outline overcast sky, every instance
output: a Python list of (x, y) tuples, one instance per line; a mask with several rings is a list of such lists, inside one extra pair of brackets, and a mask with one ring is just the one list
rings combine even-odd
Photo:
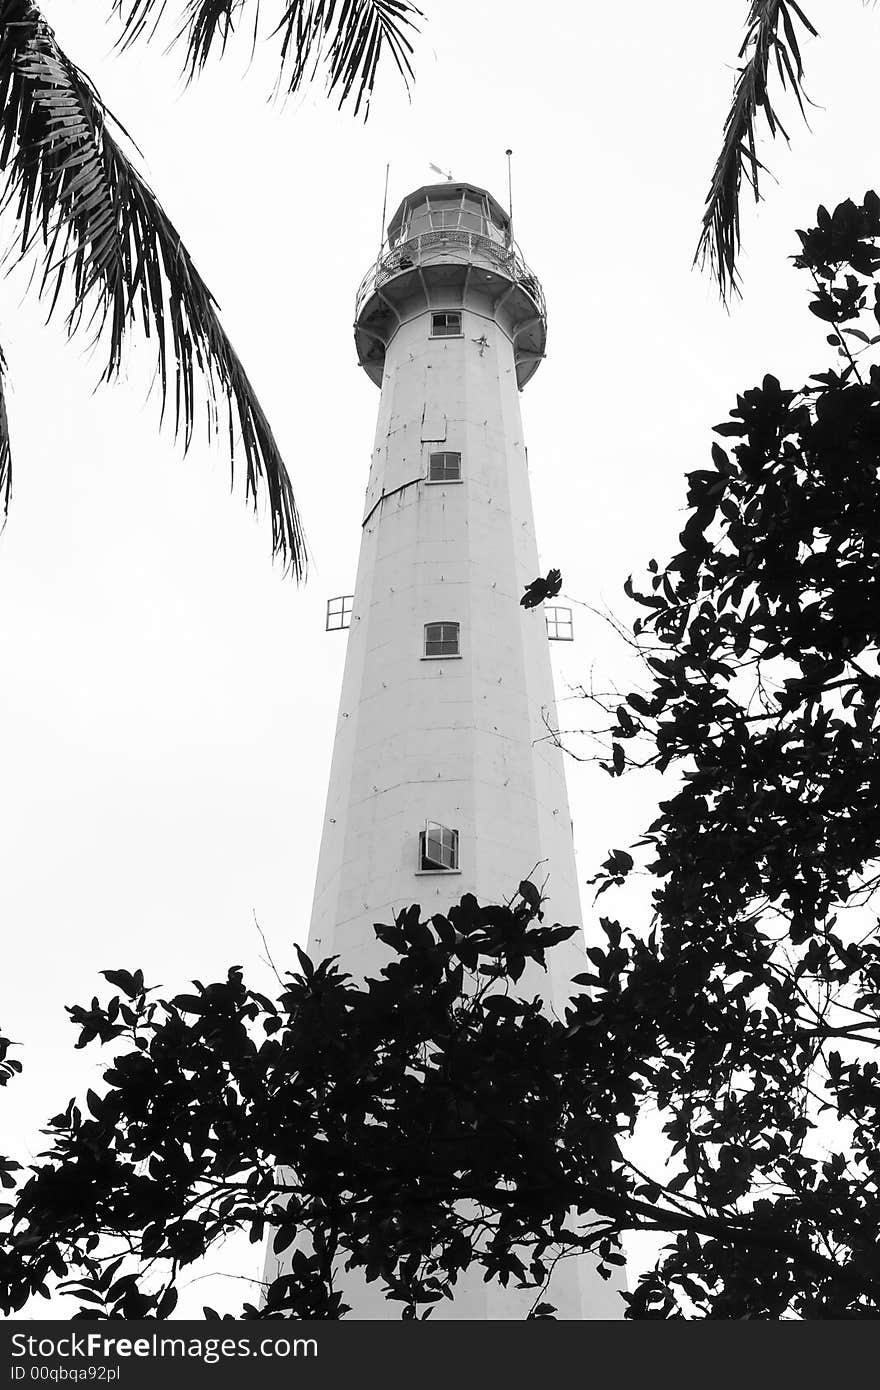
[[(0, 537), (0, 917), (5, 931), (0, 1028), (21, 1043), (26, 1078), (2, 1095), (2, 1152), (35, 1152), (39, 1125), (107, 1066), (92, 1049), (76, 1054), (64, 1007), (104, 988), (99, 969), (139, 966), (171, 992), (242, 962), (266, 988), (256, 916), (282, 969), (306, 936), (346, 638), (323, 632), (325, 598), (352, 591), (379, 393), (357, 366), (351, 331), (355, 290), (378, 248), (385, 164), (391, 162), (389, 214), (409, 189), (433, 180), (431, 161), (506, 198), (506, 147), (513, 147), (516, 238), (545, 288), (549, 314), (548, 354), (522, 401), (542, 562), (561, 568), (567, 596), (633, 616), (620, 590), (626, 575), (669, 553), (681, 528), (685, 472), (705, 465), (712, 426), (768, 370), (792, 386), (824, 367), (829, 351), (788, 258), (817, 207), (876, 186), (880, 17), (854, 0), (809, 0), (822, 40), (804, 44), (813, 134), (791, 114), (792, 149), (764, 147), (778, 181), (758, 215), (745, 216), (744, 301), (725, 313), (707, 279), (690, 269), (704, 194), (721, 135), (747, 0), (571, 4), (569, 0), (427, 0), (411, 101), (392, 67), (383, 69), (368, 124), (332, 109), (317, 86), (287, 103), (271, 102), (272, 58), (247, 63), (246, 45), (186, 90), (160, 43), (117, 56), (108, 4), (49, 0), (43, 6), (68, 54), (84, 68), (141, 148), (144, 170), (221, 305), (224, 322), (268, 413), (292, 475), (311, 550), (310, 580), (300, 589), (270, 561), (270, 533), (229, 490), (226, 460), (200, 445), (184, 460), (145, 394), (150, 353), (134, 353), (120, 386), (94, 389), (102, 364), (36, 309), (22, 271), (0, 282), (0, 340), (8, 358), (15, 481), (9, 523)], [(613, 782), (593, 764), (571, 764), (569, 784), (582, 880), (613, 845), (627, 846), (652, 818), (656, 781)], [(629, 681), (624, 654), (604, 625), (578, 606), (574, 646), (554, 645), (559, 696), (571, 680)], [(560, 700), (562, 726), (581, 721), (576, 702)]]

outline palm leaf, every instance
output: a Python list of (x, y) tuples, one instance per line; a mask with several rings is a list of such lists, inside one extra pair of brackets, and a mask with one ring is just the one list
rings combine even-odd
[(107, 341), (108, 355), (103, 380), (117, 376), (125, 342), (137, 321), (155, 344), (163, 419), (173, 397), (174, 430), (189, 448), (197, 417), (197, 380), (204, 394), (209, 436), (224, 430), (234, 465), (239, 452), (245, 461), (246, 496), (256, 507), (258, 490), (267, 493), (274, 551), (300, 578), (305, 572), (305, 544), (288, 474), (267, 420), (242, 365), (220, 323), (215, 302), (163, 208), (108, 129), (112, 119), (88, 79), (62, 52), (48, 24), (30, 0), (0, 0), (0, 170), (7, 176), (2, 206), (14, 209), (20, 228), (18, 247), (21, 256), (33, 252), (42, 258), (41, 293), (48, 297), (51, 317), (66, 286), (73, 298), (65, 326), (71, 334), (84, 324)]
[(0, 350), (0, 507), (4, 520), (8, 513), (11, 490), (12, 472), (11, 452), (5, 395), (7, 363), (1, 348)]
[[(413, 75), (409, 31), (415, 29), (422, 14), (410, 0), (276, 0), (274, 21), (265, 34), (279, 44), (279, 83), (291, 94), (314, 77), (322, 63), (326, 66), (328, 94), (338, 94), (340, 109), (348, 100), (354, 100), (354, 112), (367, 114), (380, 59), (387, 49), (408, 88)], [(185, 41), (187, 77), (197, 76), (214, 50), (223, 53), (239, 21), (252, 14), (254, 43), (261, 33), (261, 0), (182, 0), (184, 10), (173, 42)], [(152, 37), (166, 9), (169, 0), (112, 0), (123, 25), (121, 43), (124, 48), (142, 36)]]
[(722, 148), (713, 172), (695, 259), (708, 265), (724, 299), (738, 291), (737, 257), (741, 246), (739, 200), (743, 178), (751, 185), (756, 201), (760, 199), (759, 176), (767, 171), (756, 155), (756, 120), (762, 110), (771, 135), (789, 138), (770, 100), (769, 87), (774, 66), (782, 89), (792, 89), (803, 116), (806, 97), (803, 82), (803, 67), (794, 20), (812, 37), (818, 34), (796, 0), (751, 0), (745, 40), (738, 55), (743, 62), (737, 74), (731, 106), (725, 124)]

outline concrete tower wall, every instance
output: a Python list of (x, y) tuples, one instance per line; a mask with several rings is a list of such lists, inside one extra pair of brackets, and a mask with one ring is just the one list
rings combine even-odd
[[(310, 933), (310, 949), (319, 955), (340, 953), (354, 973), (369, 973), (386, 959), (370, 928), (415, 901), (427, 912), (444, 910), (466, 891), (487, 902), (510, 898), (522, 877), (547, 884), (549, 919), (580, 923), (580, 908), (562, 756), (547, 735), (556, 718), (544, 610), (523, 610), (518, 600), (539, 571), (512, 342), (478, 294), (463, 305), (458, 297), (448, 307), (463, 310), (463, 337), (431, 337), (432, 314), (445, 304), (414, 305), (387, 346), (377, 431), (365, 501), (363, 534)], [(459, 831), (460, 873), (419, 871), (419, 833), (428, 819)], [(460, 658), (424, 658), (424, 626), (433, 621), (457, 621), (462, 635)], [(461, 483), (427, 482), (429, 453), (452, 449), (462, 455)], [(570, 978), (581, 967), (582, 947), (576, 937), (569, 953), (555, 950), (557, 972)]]

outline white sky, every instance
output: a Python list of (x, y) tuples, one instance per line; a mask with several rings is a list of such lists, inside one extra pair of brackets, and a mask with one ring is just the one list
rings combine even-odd
[[(21, 1042), (26, 1077), (3, 1094), (0, 1152), (35, 1152), (39, 1125), (108, 1065), (93, 1049), (77, 1054), (64, 1008), (104, 988), (99, 969), (138, 966), (172, 992), (242, 962), (266, 988), (255, 914), (282, 969), (308, 925), (345, 639), (323, 631), (325, 598), (352, 590), (378, 392), (356, 365), (351, 328), (355, 289), (377, 250), (385, 165), (391, 160), (390, 213), (407, 190), (432, 180), (431, 161), (506, 198), (505, 147), (513, 147), (516, 237), (545, 288), (549, 311), (548, 356), (523, 398), (541, 561), (562, 568), (566, 595), (632, 617), (621, 583), (671, 551), (683, 521), (684, 472), (705, 465), (711, 427), (766, 370), (793, 386), (826, 363), (823, 326), (806, 311), (804, 287), (786, 260), (819, 201), (831, 204), (878, 184), (876, 74), (880, 19), (854, 0), (808, 0), (822, 40), (805, 44), (813, 134), (791, 113), (792, 149), (764, 147), (780, 185), (746, 225), (745, 300), (725, 314), (707, 280), (690, 269), (703, 198), (721, 134), (747, 0), (610, 5), (512, 0), (422, 0), (428, 17), (416, 49), (413, 100), (387, 67), (367, 125), (333, 110), (318, 87), (285, 104), (267, 102), (274, 64), (233, 54), (184, 91), (177, 61), (158, 44), (115, 56), (108, 4), (47, 0), (44, 7), (61, 41), (141, 146), (147, 175), (220, 303), (225, 324), (268, 413), (289, 466), (311, 548), (310, 582), (300, 589), (270, 562), (270, 535), (229, 492), (225, 460), (200, 446), (184, 461), (144, 393), (149, 355), (132, 356), (127, 382), (92, 393), (102, 365), (33, 306), (22, 271), (0, 282), (0, 340), (8, 358), (15, 476), (10, 521), (0, 537), (0, 917), (5, 931), (0, 1030)], [(583, 879), (613, 845), (628, 845), (652, 818), (656, 780), (613, 782), (594, 765), (570, 765), (569, 786)], [(569, 679), (628, 680), (623, 652), (603, 625), (578, 608), (574, 647), (554, 646), (559, 696)], [(560, 703), (562, 725), (579, 722), (577, 706)]]

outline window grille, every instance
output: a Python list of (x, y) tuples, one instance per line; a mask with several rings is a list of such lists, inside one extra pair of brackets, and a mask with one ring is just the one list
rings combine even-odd
[(457, 870), (459, 866), (459, 839), (457, 830), (450, 829), (440, 824), (427, 821), (424, 831), (420, 832), (419, 843), (419, 856), (420, 868), (424, 871), (436, 870), (443, 871)]
[(552, 640), (573, 641), (573, 629), (572, 610), (567, 607), (545, 606), (545, 613), (548, 638)]
[(424, 625), (424, 657), (451, 657), (460, 655), (460, 625), (456, 622), (437, 622)]
[(429, 457), (428, 482), (461, 481), (461, 453), (449, 451), (431, 452)]
[(350, 627), (353, 605), (353, 595), (346, 595), (332, 598), (327, 601), (326, 624), (326, 631), (344, 630)]
[(462, 312), (446, 312), (436, 312), (431, 314), (431, 337), (462, 336)]

